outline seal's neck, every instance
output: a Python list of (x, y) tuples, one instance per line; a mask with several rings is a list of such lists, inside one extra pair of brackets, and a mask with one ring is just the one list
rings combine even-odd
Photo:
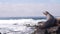
[(53, 19), (55, 17), (51, 15), (52, 14), (47, 14), (47, 20)]

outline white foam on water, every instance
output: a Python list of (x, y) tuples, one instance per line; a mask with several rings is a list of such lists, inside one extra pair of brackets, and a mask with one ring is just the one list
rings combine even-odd
[(8, 30), (15, 31), (21, 31), (19, 32), (27, 34), (28, 32), (28, 34), (34, 31), (34, 29), (30, 29), (33, 27), (28, 27), (24, 25), (29, 24), (32, 26), (35, 25), (39, 22), (43, 21), (47, 21), (43, 19), (44, 20), (39, 20), (27, 19), (20, 19), (18, 20), (0, 20), (0, 28), (4, 29), (4, 28)]
[(21, 19), (17, 20), (0, 20), (0, 24), (15, 24), (16, 23), (21, 25), (22, 24), (33, 24), (31, 25), (35, 24), (34, 25), (41, 21), (47, 21), (45, 20), (39, 20), (27, 19)]

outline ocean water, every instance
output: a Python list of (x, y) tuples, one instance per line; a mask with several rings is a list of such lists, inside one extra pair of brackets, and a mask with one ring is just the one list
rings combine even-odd
[(21, 18), (20, 16), (20, 18), (16, 17), (12, 18), (11, 17), (9, 18), (0, 18), (0, 32), (2, 32), (4, 34), (4, 33), (9, 34), (30, 34), (35, 31), (35, 28), (32, 26), (37, 25), (39, 25), (37, 23), (42, 21), (46, 21), (46, 19), (44, 18), (39, 17), (41, 18), (38, 17), (31, 17), (27, 18), (29, 17), (24, 18), (26, 17)]

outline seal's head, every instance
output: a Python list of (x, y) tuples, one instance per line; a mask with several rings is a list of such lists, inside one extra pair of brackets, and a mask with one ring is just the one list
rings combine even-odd
[(47, 14), (50, 14), (48, 13), (50, 12), (46, 11), (42, 13), (47, 16)]

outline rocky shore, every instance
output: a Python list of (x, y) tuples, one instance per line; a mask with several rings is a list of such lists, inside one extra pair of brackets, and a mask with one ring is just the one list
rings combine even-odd
[(31, 34), (60, 34), (60, 19), (58, 18), (56, 18), (48, 12), (47, 11), (43, 13), (47, 18), (47, 21), (45, 22), (38, 22), (38, 25), (36, 25), (36, 31), (35, 29), (34, 33)]

